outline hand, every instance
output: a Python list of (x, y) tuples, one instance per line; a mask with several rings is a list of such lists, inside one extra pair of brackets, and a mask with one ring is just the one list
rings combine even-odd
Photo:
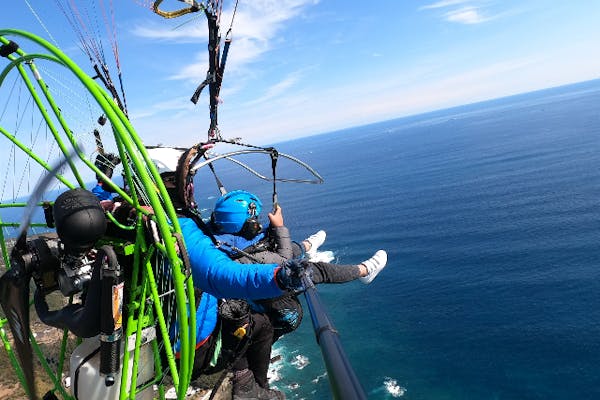
[(284, 223), (282, 211), (281, 207), (277, 204), (274, 212), (268, 213), (268, 217), (270, 221), (270, 226), (275, 227), (280, 227), (284, 226)]
[(293, 260), (289, 260), (281, 265), (276, 275), (276, 279), (280, 287), (280, 288), (295, 291), (300, 291), (304, 289), (302, 281), (302, 277), (305, 272), (306, 266), (304, 261)]
[(102, 200), (101, 199), (100, 204), (104, 211), (108, 211), (111, 212), (116, 208), (118, 207), (117, 203), (111, 200)]

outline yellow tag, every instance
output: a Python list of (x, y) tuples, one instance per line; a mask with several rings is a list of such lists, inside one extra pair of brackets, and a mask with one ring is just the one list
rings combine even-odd
[(245, 336), (247, 332), (244, 325), (241, 327), (237, 328), (233, 335), (239, 339), (241, 339)]
[(122, 327), (122, 322), (123, 296), (124, 282), (119, 283), (119, 284), (112, 287), (113, 294), (112, 295), (113, 304), (112, 308), (114, 325), (114, 329), (117, 330)]

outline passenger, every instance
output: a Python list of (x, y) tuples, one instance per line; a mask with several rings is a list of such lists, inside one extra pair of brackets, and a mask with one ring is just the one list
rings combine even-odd
[[(218, 242), (218, 248), (240, 263), (284, 263), (289, 260), (300, 257), (305, 253), (310, 257), (314, 256), (318, 248), (325, 240), (326, 235), (324, 231), (320, 231), (306, 239), (299, 244), (291, 241), (289, 230), (284, 224), (282, 209), (277, 205), (274, 211), (268, 214), (270, 225), (263, 230), (258, 220), (263, 205), (257, 196), (246, 191), (236, 190), (225, 194), (216, 202), (209, 226)], [(367, 284), (371, 282), (387, 264), (387, 253), (383, 250), (379, 250), (370, 258), (359, 264), (341, 265), (324, 262), (309, 262), (306, 267), (311, 269), (313, 283), (343, 283), (358, 279)], [(279, 298), (254, 301), (255, 309), (266, 312), (271, 319), (275, 332), (275, 341), (281, 336), (294, 330), (299, 326), (302, 316), (302, 308), (295, 293), (291, 292)]]
[[(114, 169), (120, 162), (120, 158), (114, 154), (108, 153), (104, 153), (96, 155), (95, 166), (99, 168), (101, 172), (105, 174), (108, 178), (112, 178)], [(97, 185), (92, 190), (92, 191), (100, 201), (114, 200), (115, 194), (108, 185), (104, 185), (103, 179), (100, 175), (96, 174)], [(105, 205), (102, 206), (106, 208)]]
[[(246, 268), (242, 268), (225, 254), (217, 249), (210, 237), (203, 232), (203, 224), (197, 212), (193, 194), (193, 173), (189, 173), (189, 163), (196, 153), (196, 149), (192, 148), (186, 151), (170, 148), (154, 148), (147, 151), (156, 165), (178, 214), (179, 221), (191, 266), (194, 285), (200, 288), (203, 292), (196, 315), (197, 329), (197, 347), (192, 378), (208, 371), (214, 372), (211, 362), (216, 345), (222, 316), (218, 315), (219, 299), (247, 299), (251, 300), (281, 296), (289, 290), (298, 290), (301, 286), (302, 267), (297, 263), (248, 264)], [(235, 359), (232, 367), (233, 375), (233, 399), (285, 399), (282, 392), (269, 389), (267, 375), (273, 339), (273, 328), (268, 317), (264, 314), (252, 311), (247, 317), (248, 325), (244, 327), (250, 336), (241, 350), (236, 348), (240, 341), (232, 340), (234, 333), (225, 331), (225, 323), (221, 331), (224, 347), (229, 347), (230, 351), (242, 352)], [(236, 302), (230, 301), (221, 301), (223, 308), (227, 308)], [(234, 310), (233, 314), (240, 314), (240, 310)]]

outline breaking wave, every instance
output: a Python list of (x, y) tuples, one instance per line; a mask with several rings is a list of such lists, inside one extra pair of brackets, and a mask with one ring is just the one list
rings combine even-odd
[(335, 258), (334, 252), (332, 251), (326, 250), (324, 251), (318, 251), (312, 256), (308, 259), (312, 262), (332, 262)]
[(402, 397), (406, 392), (406, 388), (403, 387), (398, 384), (397, 380), (389, 377), (386, 377), (383, 384), (385, 389), (388, 393), (392, 395), (392, 397), (397, 398)]
[(290, 363), (294, 366), (299, 370), (300, 370), (307, 366), (310, 363), (309, 358), (303, 355), (299, 354), (294, 357), (294, 358)]

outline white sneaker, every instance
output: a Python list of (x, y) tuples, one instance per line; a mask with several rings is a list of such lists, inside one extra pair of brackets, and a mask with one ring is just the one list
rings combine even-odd
[(304, 240), (310, 243), (310, 248), (306, 253), (309, 257), (314, 256), (316, 253), (318, 249), (324, 242), (326, 238), (326, 233), (324, 230), (320, 230), (314, 234)]
[(365, 277), (360, 277), (361, 282), (365, 284), (369, 284), (379, 273), (386, 265), (387, 261), (387, 253), (383, 250), (378, 250), (371, 258), (361, 263), (367, 268), (368, 273)]

